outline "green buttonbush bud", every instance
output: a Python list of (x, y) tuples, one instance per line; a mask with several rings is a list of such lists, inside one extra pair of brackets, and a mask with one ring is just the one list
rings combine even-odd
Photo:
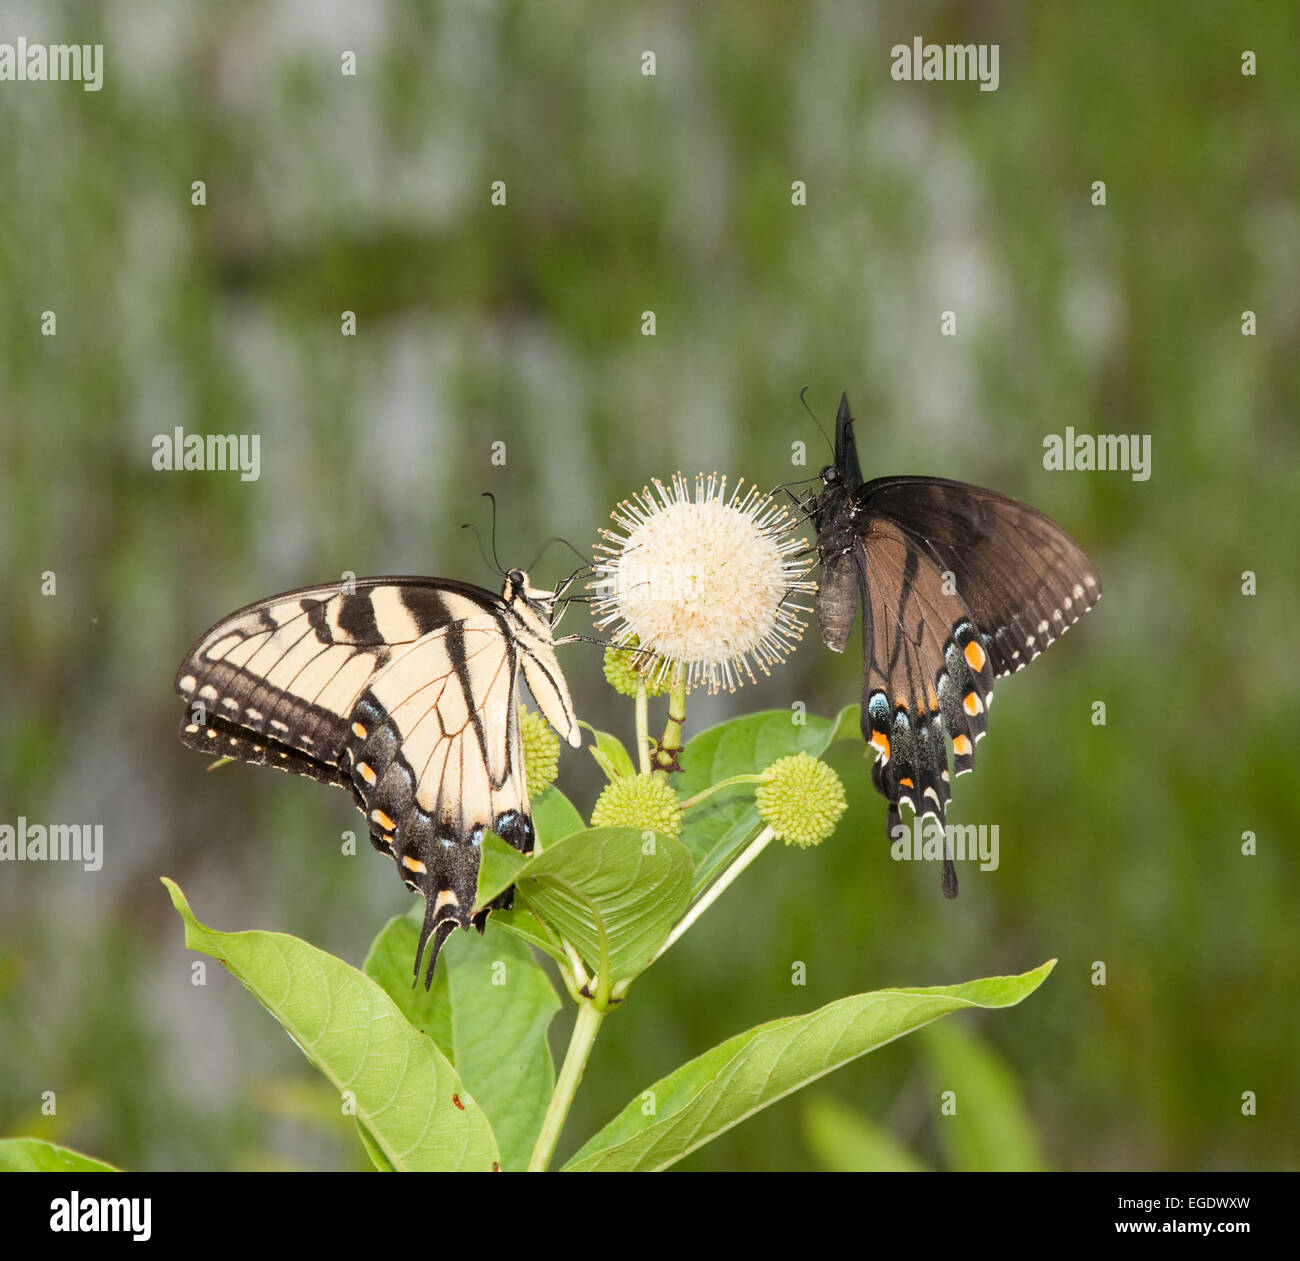
[(779, 759), (764, 771), (764, 782), (756, 789), (756, 801), (761, 819), (773, 829), (775, 836), (790, 844), (806, 847), (819, 844), (831, 835), (847, 804), (842, 784), (836, 773), (829, 765), (804, 753)]
[(637, 646), (638, 640), (634, 635), (624, 648), (607, 648), (604, 655), (603, 670), (606, 679), (616, 691), (625, 696), (635, 696), (640, 679), (645, 677), (648, 697), (659, 697), (668, 691), (668, 671), (660, 672), (658, 659), (647, 654), (639, 654), (627, 650)]
[(560, 747), (559, 739), (550, 726), (539, 714), (525, 709), (521, 706), (519, 712), (521, 740), (523, 750), (526, 780), (529, 793), (533, 796), (539, 795), (544, 789), (554, 782), (557, 776)]
[(607, 785), (596, 802), (591, 821), (593, 827), (629, 827), (652, 830), (674, 838), (681, 832), (681, 805), (676, 795), (663, 778), (652, 775), (638, 775), (619, 778)]

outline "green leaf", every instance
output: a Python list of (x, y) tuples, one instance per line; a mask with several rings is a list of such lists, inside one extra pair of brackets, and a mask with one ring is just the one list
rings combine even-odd
[(444, 950), (434, 971), (431, 987), (426, 991), (423, 984), (415, 984), (414, 962), (418, 925), (415, 939), (393, 927), (414, 916), (420, 916), (417, 924), (422, 924), (423, 899), (417, 898), (407, 916), (396, 917), (388, 922), (373, 941), (363, 965), (364, 974), (380, 985), (413, 1027), (433, 1039), (441, 1055), (452, 1062), (454, 1045), (451, 1021), (451, 1007), (446, 969), (443, 965)]
[(528, 861), (527, 857), (489, 830), (483, 834), (480, 850), (480, 858), (475, 905), (475, 914), (515, 883), (518, 874)]
[[(689, 900), (691, 861), (685, 849), (676, 839), (629, 828), (600, 828), (572, 834), (528, 861), (515, 879), (518, 895), (541, 923), (576, 948), (593, 976), (600, 970), (603, 953), (608, 955), (611, 983), (638, 975), (685, 911)], [(649, 837), (653, 837), (653, 853), (645, 853)]]
[(611, 782), (617, 778), (634, 776), (637, 772), (632, 760), (621, 741), (611, 734), (600, 731), (585, 723), (580, 723), (595, 736), (595, 746), (588, 746), (593, 757)]
[(453, 931), (438, 958), (436, 994), (411, 989), (411, 965), (423, 920), (419, 904), (408, 915), (391, 919), (372, 946), (364, 968), (408, 1014), (417, 1011), (417, 1028), (433, 1027), (440, 1051), (450, 1059), (463, 1083), (487, 1115), (497, 1139), (503, 1169), (525, 1170), (555, 1084), (554, 1069), (547, 1040), (547, 1029), (560, 1004), (559, 997), (530, 950), (499, 927), (497, 911), (489, 917), (484, 934)]
[(356, 1128), (364, 1148), (378, 1172), (393, 1172), (397, 1171), (384, 1153), (378, 1146), (365, 1127), (358, 1121)]
[(178, 885), (164, 878), (175, 907), (184, 920), (186, 946), (216, 958), (274, 1015), (297, 1045), (341, 1093), (349, 1092), (356, 1117), (386, 1161), (396, 1170), (489, 1170), (498, 1159), (497, 1145), (487, 1118), (433, 1040), (416, 1030), (384, 990), (362, 972), (292, 936), (256, 931), (223, 934), (198, 923)]
[[(780, 757), (803, 752), (819, 757), (837, 736), (857, 706), (844, 710), (834, 721), (807, 714), (799, 725), (790, 710), (771, 710), (749, 715), (711, 727), (688, 741), (680, 757), (684, 772), (674, 778), (674, 787), (684, 801), (729, 776), (758, 773)], [(694, 890), (703, 889), (760, 824), (754, 800), (754, 785), (731, 786), (684, 813), (682, 838), (696, 866)]]
[(53, 1172), (57, 1173), (118, 1172), (113, 1166), (68, 1148), (33, 1138), (0, 1139), (0, 1172)]
[(508, 911), (498, 910), (492, 912), (490, 921), (519, 940), (542, 950), (561, 964), (567, 966), (569, 960), (553, 935), (547, 932), (532, 913), (523, 907), (517, 906)]
[(889, 1132), (858, 1111), (831, 1096), (815, 1095), (804, 1106), (802, 1118), (805, 1141), (822, 1168), (832, 1172), (924, 1172), (929, 1168)]
[[(481, 909), (513, 884), (519, 870), (528, 858), (492, 832), (486, 831), (482, 839), (475, 908)], [(548, 788), (532, 807), (532, 815), (540, 850), (586, 827), (582, 817), (563, 794), (552, 786)]]
[(1053, 960), (1022, 976), (988, 978), (947, 987), (886, 990), (843, 998), (809, 1014), (778, 1020), (741, 1033), (686, 1064), (648, 1089), (655, 1102), (654, 1115), (646, 1116), (642, 1104), (647, 1092), (639, 1092), (619, 1116), (594, 1136), (564, 1167), (570, 1171), (661, 1170), (756, 1112), (836, 1068), (951, 1011), (974, 1007), (1004, 1007), (1016, 1004), (1038, 987), (1055, 965)]
[(622, 776), (616, 763), (601, 749), (594, 745), (588, 747), (591, 755), (608, 781), (612, 782)]
[[(486, 833), (484, 839), (484, 852), (481, 857), (475, 908), (481, 908), (513, 884), (518, 873), (527, 859), (494, 834)], [(585, 828), (585, 823), (579, 813), (559, 790), (551, 786), (534, 802), (533, 815), (539, 851)], [(562, 964), (569, 962), (557, 940), (542, 927), (527, 909), (517, 906), (509, 911), (493, 910), (491, 921), (520, 940), (538, 947)]]
[(552, 785), (531, 803), (531, 812), (539, 848), (544, 848), (585, 827), (586, 823), (578, 811), (559, 789)]
[(859, 704), (853, 704), (843, 708), (836, 717), (832, 733), (828, 745), (842, 741), (857, 742), (864, 742), (860, 724), (861, 708)]
[(935, 1092), (952, 1091), (955, 1095), (956, 1113), (935, 1118), (937, 1129), (948, 1167), (955, 1171), (1044, 1171), (1045, 1165), (1036, 1132), (1026, 1110), (1012, 1070), (986, 1041), (962, 1025), (947, 1022), (926, 1030), (923, 1039)]

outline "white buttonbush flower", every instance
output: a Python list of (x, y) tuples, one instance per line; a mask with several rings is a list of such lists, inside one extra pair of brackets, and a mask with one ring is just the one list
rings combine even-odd
[(617, 528), (601, 530), (604, 542), (596, 546), (593, 608), (598, 630), (609, 630), (616, 644), (635, 642), (658, 658), (655, 669), (660, 680), (684, 669), (687, 686), (732, 690), (754, 676), (755, 666), (765, 674), (783, 660), (801, 638), (810, 608), (796, 600), (817, 588), (808, 577), (813, 561), (806, 538), (794, 536), (801, 520), (754, 485), (745, 490), (743, 478), (729, 495), (726, 477), (697, 475), (693, 492), (680, 472), (668, 487), (658, 480), (611, 513)]

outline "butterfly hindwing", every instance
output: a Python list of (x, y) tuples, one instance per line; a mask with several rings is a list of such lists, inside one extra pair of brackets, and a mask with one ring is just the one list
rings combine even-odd
[[(455, 926), (470, 927), (483, 833), (490, 829), (524, 853), (532, 852), (533, 839), (515, 697), (520, 662), (546, 684), (535, 697), (545, 716), (571, 744), (579, 741), (576, 719), (554, 652), (548, 617), (550, 592), (532, 591), (521, 571), (512, 571), (500, 597), (474, 586), (422, 578), (369, 579), (348, 586), (307, 588), (254, 604), (225, 619), (199, 640), (178, 671), (176, 688), (191, 706), (180, 735), (192, 747), (301, 773), (350, 788), (376, 848), (392, 857), (404, 882), (426, 898), (426, 916), (415, 967), (432, 939), (426, 985), (442, 943)], [(510, 906), (509, 890), (488, 909)], [(472, 920), (481, 930), (486, 910)]]
[[(484, 831), (489, 827), (525, 854), (532, 852), (533, 840), (514, 697), (518, 653), (499, 616), (481, 612), (430, 632), (376, 673), (353, 711), (349, 758), (354, 789), (376, 846), (393, 857), (404, 880), (426, 898), (426, 920), (420, 948), (432, 936), (435, 953), (455, 926), (468, 927), (475, 897), (480, 847)], [(497, 905), (508, 908), (512, 896), (507, 892)]]
[(930, 815), (943, 822), (950, 795), (946, 732), (958, 751), (973, 757), (974, 743), (984, 734), (987, 697), (991, 694), (992, 676), (986, 667), (977, 671), (958, 645), (975, 634), (963, 602), (945, 588), (941, 575), (924, 561), (910, 540), (888, 522), (875, 521), (853, 547), (864, 592), (862, 725), (864, 736), (876, 751), (885, 795), (894, 803), (906, 801), (918, 815)]
[[(824, 642), (836, 652), (845, 649), (860, 603), (863, 610), (863, 686), (861, 724), (864, 737), (874, 749), (873, 784), (889, 803), (888, 824), (892, 836), (901, 803), (944, 824), (950, 795), (947, 744), (951, 740), (955, 775), (973, 770), (976, 743), (985, 734), (995, 678), (1023, 667), (1096, 602), (1102, 589), (1096, 571), (1071, 536), (1035, 508), (982, 488), (940, 479), (900, 476), (863, 482), (847, 398), (842, 397), (837, 418), (835, 464), (822, 471), (823, 489), (809, 504), (822, 564), (817, 614)], [(949, 858), (944, 865), (944, 892), (954, 897), (957, 877)]]

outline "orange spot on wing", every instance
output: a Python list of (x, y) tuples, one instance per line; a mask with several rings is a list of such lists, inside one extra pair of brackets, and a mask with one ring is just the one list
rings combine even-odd
[(981, 670), (985, 664), (986, 656), (981, 646), (973, 641), (965, 645), (964, 654), (971, 668), (977, 672)]
[(953, 745), (955, 753), (960, 756), (965, 756), (970, 754), (971, 750), (971, 743), (968, 737), (963, 734), (958, 734), (953, 739)]

